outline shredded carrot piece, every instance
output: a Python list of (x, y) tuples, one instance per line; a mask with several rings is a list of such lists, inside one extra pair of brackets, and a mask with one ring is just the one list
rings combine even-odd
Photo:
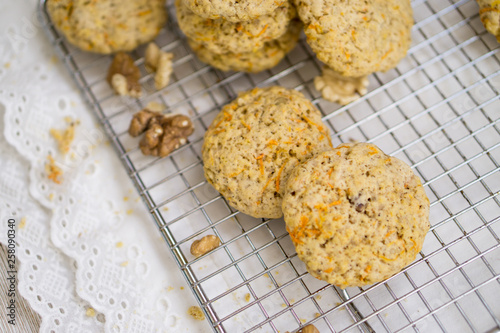
[(245, 123), (243, 119), (240, 120), (240, 121), (243, 125), (245, 127), (250, 131), (251, 130), (251, 126)]
[(382, 60), (386, 59), (388, 56), (393, 50), (391, 49), (389, 50), (385, 53), (381, 59)]
[(328, 183), (327, 184), (330, 188), (334, 189), (334, 186), (332, 184)]
[(367, 267), (363, 270), (368, 273), (369, 272), (370, 272), (372, 268), (371, 265), (367, 265)]
[(213, 131), (213, 134), (218, 134), (223, 132), (227, 130), (225, 129), (221, 129)]
[(245, 169), (243, 169), (239, 171), (231, 174), (227, 177), (231, 178), (235, 177), (242, 173), (244, 170)]
[(480, 9), (479, 13), (482, 14), (486, 12), (492, 11), (499, 12), (500, 12), (500, 9), (493, 8), (489, 7), (490, 8), (486, 8)]
[(329, 204), (328, 207), (330, 207), (341, 204), (342, 201), (340, 200), (336, 200), (338, 201), (335, 201)]
[(280, 169), (278, 172), (276, 179), (276, 192), (279, 192), (280, 184), (280, 182), (281, 174), (285, 166), (285, 163)]
[(262, 175), (264, 174), (264, 169), (263, 160), (264, 154), (262, 154), (255, 158), (258, 160), (261, 176)]
[(328, 171), (327, 176), (328, 174), (329, 178), (334, 170), (334, 167), (333, 167)]
[(278, 145), (278, 142), (276, 140), (272, 139), (268, 141), (268, 145)]
[(324, 271), (326, 273), (331, 273), (333, 270), (333, 268), (329, 268)]

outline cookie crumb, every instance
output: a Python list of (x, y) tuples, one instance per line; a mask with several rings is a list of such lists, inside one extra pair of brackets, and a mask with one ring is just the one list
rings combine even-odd
[(248, 302), (250, 301), (251, 297), (249, 293), (246, 293), (245, 296), (245, 301)]
[(123, 201), (127, 202), (129, 199), (128, 195), (127, 197), (126, 195), (124, 198), (123, 196)]
[(25, 227), (26, 223), (26, 219), (24, 216), (23, 219), (22, 217), (18, 226), (18, 229), (23, 229)]
[(123, 262), (119, 265), (122, 267), (124, 267), (128, 266), (129, 262), (127, 261)]
[(188, 310), (188, 312), (187, 313), (196, 320), (197, 320), (201, 321), (205, 319), (205, 316), (200, 307), (196, 306), (191, 306)]
[(116, 243), (116, 247), (119, 248), (123, 247), (123, 242), (120, 241)]
[(171, 291), (175, 289), (173, 288), (175, 287), (169, 286), (167, 287), (167, 291)]
[(358, 78), (345, 77), (325, 65), (322, 71), (322, 75), (315, 77), (314, 82), (315, 88), (321, 93), (323, 98), (331, 102), (336, 102), (341, 105), (346, 105), (358, 99), (367, 93), (367, 89), (369, 82), (367, 76), (358, 77)]
[(126, 211), (127, 216), (128, 215), (131, 215), (133, 213), (133, 209), (130, 209)]
[(96, 313), (94, 309), (89, 307), (86, 311), (86, 316), (89, 317), (93, 317), (97, 314)]

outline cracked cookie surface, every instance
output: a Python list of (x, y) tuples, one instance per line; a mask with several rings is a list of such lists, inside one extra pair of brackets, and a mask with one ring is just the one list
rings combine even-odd
[(294, 0), (300, 18), (304, 24), (304, 30), (309, 44), (320, 60), (330, 67), (344, 76), (353, 77), (358, 77), (367, 75), (377, 71), (386, 71), (396, 66), (406, 54), (411, 42), (411, 29), (413, 22), (410, 0)]
[(374, 145), (365, 143), (344, 144), (332, 150), (321, 154), (295, 168), (288, 179), (283, 200), (283, 212), (288, 231), (297, 251), (299, 258), (305, 263), (309, 273), (315, 277), (343, 288), (350, 286), (361, 286), (375, 283), (390, 277), (412, 262), (422, 247), (425, 235), (429, 229), (429, 201), (419, 179), (405, 163), (398, 159), (387, 155)]
[(278, 218), (282, 216), (281, 205), (285, 182), (290, 172), (297, 164), (332, 148), (328, 131), (321, 121), (321, 114), (317, 108), (298, 91), (277, 87), (262, 88), (257, 88), (240, 94), (236, 100), (224, 107), (214, 120), (206, 132), (202, 152), (205, 177), (226, 199), (234, 207), (246, 214), (260, 218)]

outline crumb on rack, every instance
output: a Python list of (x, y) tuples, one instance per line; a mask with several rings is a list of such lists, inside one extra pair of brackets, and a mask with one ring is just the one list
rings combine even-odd
[(245, 301), (248, 302), (250, 301), (251, 297), (249, 293), (246, 293), (245, 296)]
[(133, 209), (128, 209), (126, 212), (127, 215), (131, 215), (133, 213)]
[(119, 265), (122, 267), (124, 267), (128, 266), (129, 262), (127, 261), (123, 262)]
[(200, 307), (196, 306), (191, 306), (188, 310), (188, 314), (196, 320), (200, 320), (201, 321), (205, 319), (205, 316)]
[(55, 164), (55, 162), (54, 158), (50, 155), (49, 154), (47, 158), (49, 162), (45, 164), (45, 170), (47, 174), (48, 179), (52, 180), (53, 182), (57, 184), (61, 184), (62, 182), (62, 177), (63, 173), (62, 169)]
[(175, 287), (169, 286), (167, 287), (167, 291), (171, 291), (175, 289), (173, 288)]
[(116, 243), (116, 247), (119, 248), (123, 247), (123, 242), (120, 241)]

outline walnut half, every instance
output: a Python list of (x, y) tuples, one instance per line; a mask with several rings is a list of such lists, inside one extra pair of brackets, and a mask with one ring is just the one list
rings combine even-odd
[(107, 81), (118, 95), (127, 95), (136, 98), (141, 97), (141, 87), (139, 83), (140, 76), (141, 76), (139, 68), (135, 65), (134, 60), (127, 54), (119, 51), (115, 56), (108, 70)]
[(187, 137), (194, 132), (194, 127), (189, 117), (180, 114), (174, 115), (164, 115), (158, 112), (155, 112), (145, 109), (134, 115), (129, 128), (129, 135), (136, 137), (143, 133), (145, 133), (139, 144), (141, 150), (144, 155), (149, 155), (163, 157), (167, 156), (176, 149), (187, 142)]

